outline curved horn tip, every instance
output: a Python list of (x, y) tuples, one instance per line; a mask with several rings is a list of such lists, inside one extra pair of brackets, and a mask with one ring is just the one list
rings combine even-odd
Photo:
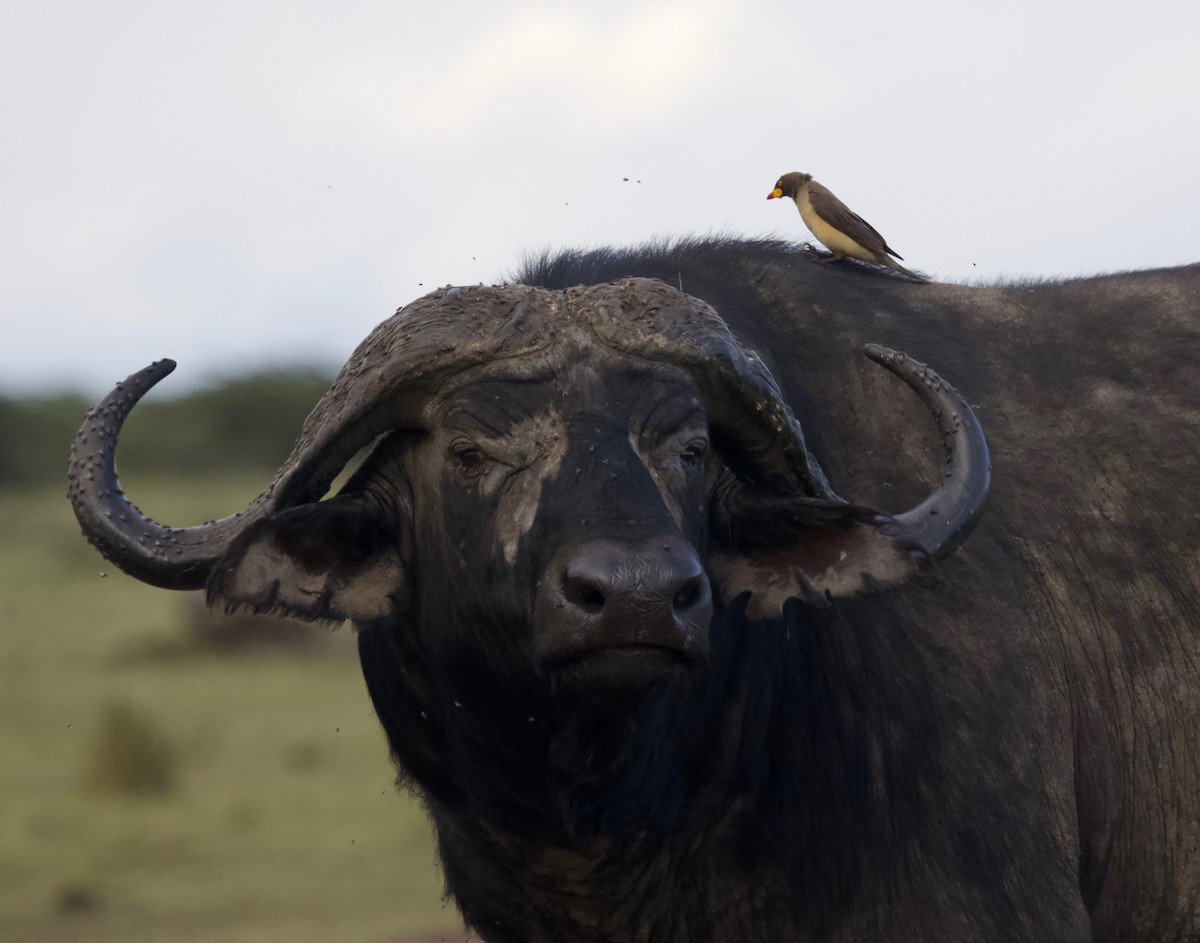
[(115, 404), (126, 402), (131, 394), (133, 399), (127, 403), (130, 409), (143, 395), (176, 369), (177, 363), (168, 357), (153, 362), (116, 383), (111, 391), (93, 408), (92, 413), (105, 412)]
[(868, 343), (863, 346), (863, 352), (868, 358), (895, 373), (902, 367), (906, 366), (914, 370), (927, 370), (928, 366), (900, 351), (874, 343)]
[(171, 358), (162, 358), (131, 375), (129, 380), (140, 381), (147, 381), (151, 387), (176, 369), (177, 363)]

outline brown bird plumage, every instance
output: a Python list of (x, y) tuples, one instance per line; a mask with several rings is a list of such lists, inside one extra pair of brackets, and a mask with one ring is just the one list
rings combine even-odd
[(813, 179), (811, 174), (794, 172), (780, 177), (767, 199), (789, 197), (793, 199), (805, 224), (819, 241), (833, 253), (835, 260), (847, 256), (893, 268), (915, 281), (924, 282), (929, 280), (912, 272), (895, 260), (903, 258), (888, 246), (882, 235), (860, 216), (852, 211), (828, 189)]

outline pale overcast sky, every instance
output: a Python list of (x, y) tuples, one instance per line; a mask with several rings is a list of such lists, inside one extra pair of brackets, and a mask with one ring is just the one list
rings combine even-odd
[(809, 238), (792, 204), (764, 200), (778, 175), (794, 169), (811, 172), (878, 228), (911, 265), (944, 280), (1081, 274), (1200, 262), (1200, 2), (915, 1), (855, 4), (766, 0), (662, 0), (546, 3), (245, 0), (196, 3), (12, 0), (0, 11), (0, 393), (74, 387), (94, 395), (155, 358), (171, 355), (181, 366), (165, 386), (177, 392), (219, 375), (299, 361), (340, 364), (364, 335), (395, 308), (442, 284), (499, 281), (529, 252), (555, 247), (637, 243), (650, 237), (714, 231)]

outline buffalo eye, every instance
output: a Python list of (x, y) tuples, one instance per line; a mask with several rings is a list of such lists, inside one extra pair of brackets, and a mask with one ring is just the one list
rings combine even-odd
[(451, 462), (457, 471), (465, 477), (472, 478), (482, 473), (488, 461), (488, 457), (484, 451), (474, 444), (467, 442), (457, 442), (451, 445)]
[(695, 467), (702, 462), (708, 450), (708, 441), (705, 439), (696, 439), (689, 442), (680, 453), (680, 461), (686, 467)]

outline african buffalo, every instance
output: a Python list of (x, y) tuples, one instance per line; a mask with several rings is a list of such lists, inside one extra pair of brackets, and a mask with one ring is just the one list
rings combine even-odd
[[(366, 682), (401, 772), (424, 798), (436, 827), (447, 883), (467, 922), (487, 941), (1162, 941), (1200, 938), (1200, 266), (1072, 281), (988, 287), (914, 284), (852, 265), (818, 266), (792, 245), (707, 239), (621, 252), (566, 253), (530, 262), (511, 286), (442, 289), (409, 305), (370, 334), (313, 413), (276, 481), (239, 516), (180, 531), (149, 522), (121, 496), (112, 460), (121, 423), (140, 395), (172, 368), (164, 361), (134, 376), (90, 413), (73, 451), (70, 494), (89, 540), (136, 578), (172, 589), (206, 586), (211, 605), (355, 622)], [(867, 351), (919, 395), (861, 357), (867, 342), (905, 351), (946, 374), (970, 400), (914, 360), (875, 346)], [(373, 451), (336, 497), (321, 500), (347, 460), (373, 441)]]

